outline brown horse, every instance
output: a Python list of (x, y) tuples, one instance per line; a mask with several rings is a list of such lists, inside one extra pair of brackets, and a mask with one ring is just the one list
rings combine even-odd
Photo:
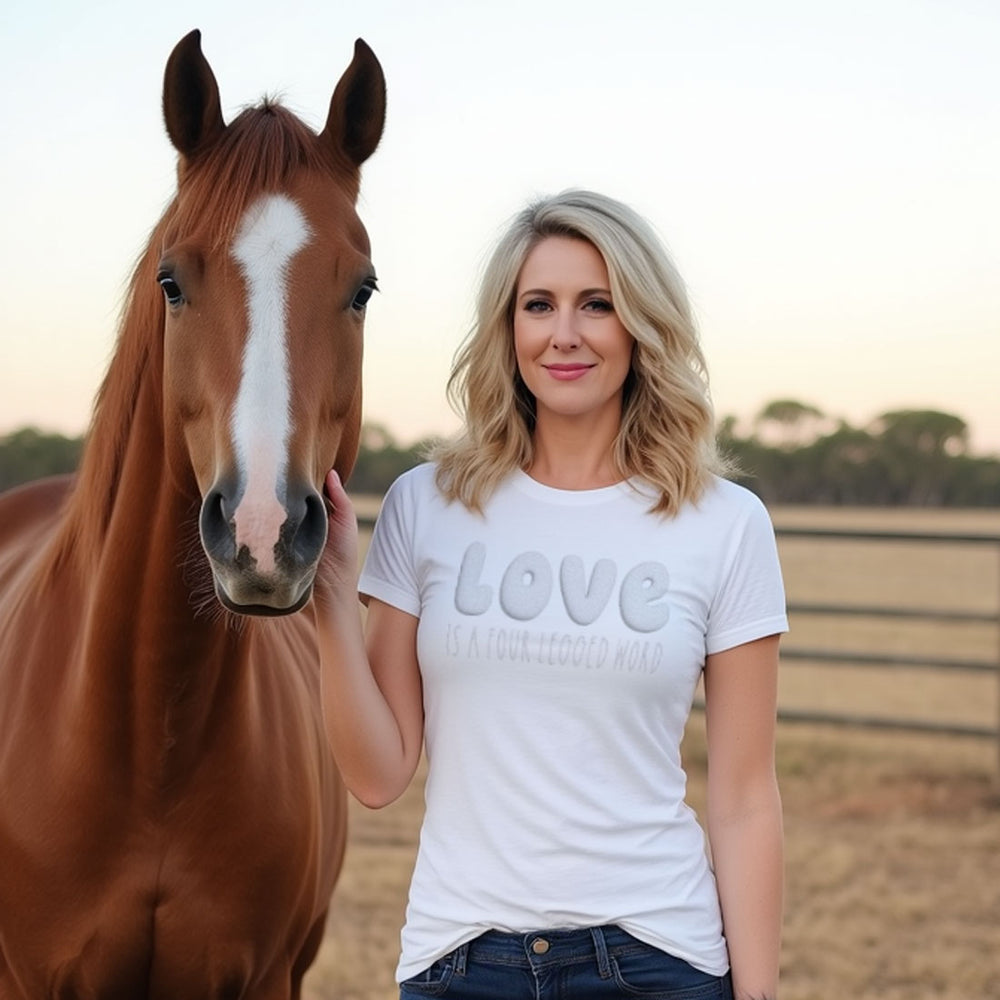
[(362, 41), (334, 92), (325, 128), (318, 136), (279, 105), (267, 102), (224, 124), (215, 79), (194, 32), (178, 43), (166, 67), (163, 102), (167, 131), (179, 154), (178, 188), (135, 271), (115, 353), (98, 399), (87, 446), (76, 481), (48, 480), (0, 498), (0, 999), (15, 998), (283, 998), (299, 996), (301, 978), (318, 948), (345, 841), (345, 794), (323, 736), (312, 586), (327, 534), (322, 482), (331, 465), (345, 477), (355, 461), (359, 433), (362, 327), (374, 280), (367, 235), (355, 212), (360, 167), (380, 141), (386, 103), (379, 62)]

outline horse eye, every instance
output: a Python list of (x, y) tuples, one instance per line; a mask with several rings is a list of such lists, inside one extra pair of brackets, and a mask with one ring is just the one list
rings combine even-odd
[(373, 294), (377, 289), (377, 285), (374, 278), (368, 278), (362, 285), (357, 292), (351, 304), (351, 308), (359, 312), (363, 310)]
[(162, 273), (157, 276), (157, 280), (161, 287), (168, 303), (172, 306), (178, 306), (183, 303), (184, 299), (182, 291), (179, 285), (170, 273)]

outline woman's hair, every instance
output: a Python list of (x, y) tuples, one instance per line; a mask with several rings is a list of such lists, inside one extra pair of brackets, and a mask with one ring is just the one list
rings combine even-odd
[(513, 320), (517, 283), (525, 258), (542, 239), (555, 236), (583, 239), (597, 248), (607, 266), (613, 305), (622, 323), (635, 340), (631, 370), (624, 386), (622, 419), (614, 447), (614, 460), (623, 478), (639, 477), (660, 494), (652, 509), (673, 517), (686, 501), (698, 501), (711, 475), (724, 469), (715, 445), (714, 415), (708, 394), (707, 372), (683, 282), (653, 228), (631, 208), (611, 198), (584, 190), (570, 190), (532, 203), (515, 217), (488, 260), (478, 295), (476, 323), (456, 355), (447, 389), (450, 401), (464, 420), (464, 430), (453, 440), (439, 444), (430, 455), (437, 463), (437, 484), (443, 495), (477, 512), (499, 484), (516, 469), (528, 469), (532, 461), (535, 402), (519, 374), (514, 349)]

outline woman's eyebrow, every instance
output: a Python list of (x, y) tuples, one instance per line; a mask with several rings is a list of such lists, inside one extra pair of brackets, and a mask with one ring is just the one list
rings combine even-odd
[[(611, 296), (610, 289), (599, 287), (582, 289), (577, 295), (578, 299), (594, 295), (602, 295)], [(540, 288), (532, 288), (519, 293), (517, 297), (519, 299), (529, 296), (539, 295), (550, 296), (553, 294), (550, 289)]]

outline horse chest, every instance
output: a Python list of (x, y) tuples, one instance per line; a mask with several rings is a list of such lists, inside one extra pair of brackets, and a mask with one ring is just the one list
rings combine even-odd
[[(277, 799), (255, 776), (235, 777), (210, 801), (196, 781), (157, 818), (126, 803), (107, 798), (90, 823), (48, 823), (35, 829), (36, 844), (17, 844), (0, 828), (0, 843), (8, 860), (0, 892), (0, 1000), (45, 996), (125, 998), (256, 996), (263, 982), (289, 983), (291, 957), (299, 953), (324, 915), (339, 862), (343, 831), (320, 802)], [(340, 790), (330, 787), (328, 801), (331, 810)], [(260, 995), (282, 995), (278, 989)]]
[[(63, 758), (52, 745), (33, 754), (7, 783), (0, 823), (0, 1000), (38, 996), (149, 997), (250, 996), (250, 984), (273, 975), (288, 982), (288, 956), (297, 954), (325, 912), (342, 852), (344, 793), (327, 754), (306, 690), (284, 683), (284, 696), (268, 690), (209, 713), (212, 723), (195, 740), (182, 712), (163, 728), (147, 759), (130, 747), (131, 763), (105, 761), (103, 746)], [(27, 987), (5, 981), (6, 969)]]

